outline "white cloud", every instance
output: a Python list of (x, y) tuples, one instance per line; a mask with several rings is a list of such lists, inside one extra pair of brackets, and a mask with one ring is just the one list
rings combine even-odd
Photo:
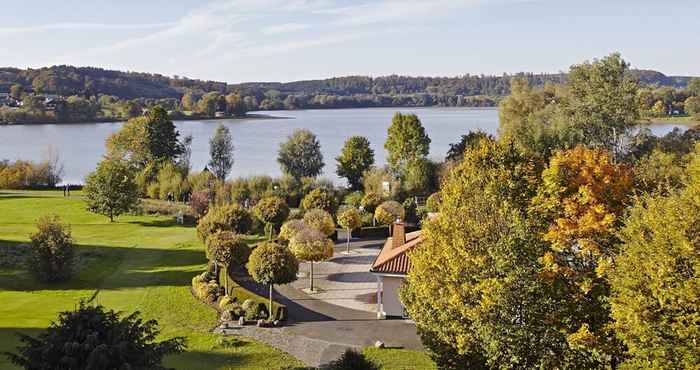
[(297, 23), (291, 22), (293, 23), (286, 23), (277, 25), (273, 25), (262, 28), (261, 32), (264, 34), (270, 35), (286, 33), (290, 33), (305, 30), (311, 28), (311, 25), (307, 24)]
[(102, 30), (135, 30), (161, 28), (172, 26), (174, 22), (143, 24), (115, 24), (93, 23), (87, 23), (74, 22), (70, 23), (57, 23), (38, 25), (11, 27), (0, 27), (0, 34), (25, 33), (30, 32), (59, 31), (63, 30), (68, 31)]

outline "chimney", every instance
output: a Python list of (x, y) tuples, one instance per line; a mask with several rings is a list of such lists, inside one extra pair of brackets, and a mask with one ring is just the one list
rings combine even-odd
[(400, 247), (406, 243), (405, 230), (405, 226), (403, 222), (399, 219), (397, 219), (393, 226), (392, 245), (392, 249)]

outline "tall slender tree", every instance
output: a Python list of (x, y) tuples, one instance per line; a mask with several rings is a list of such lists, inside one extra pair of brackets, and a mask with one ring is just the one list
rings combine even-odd
[(371, 149), (369, 140), (361, 136), (351, 136), (345, 143), (340, 155), (336, 158), (337, 164), (337, 168), (336, 172), (338, 176), (346, 178), (351, 189), (356, 190), (361, 190), (362, 186), (362, 176), (374, 163), (374, 151)]
[(229, 129), (222, 124), (217, 127), (213, 137), (210, 140), (210, 160), (208, 164), (210, 169), (220, 180), (224, 180), (230, 172), (234, 162), (234, 148), (232, 138)]

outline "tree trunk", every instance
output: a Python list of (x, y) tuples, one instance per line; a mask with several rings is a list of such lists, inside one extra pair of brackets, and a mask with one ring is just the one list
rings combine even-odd
[(313, 261), (310, 261), (310, 291), (312, 292), (314, 291), (314, 287), (313, 270)]
[(269, 308), (268, 321), (274, 321), (273, 316), (273, 285), (272, 282), (269, 286)]
[(273, 229), (273, 225), (271, 224), (269, 224), (270, 228), (269, 226), (269, 236), (268, 240), (272, 240)]
[(350, 251), (349, 247), (350, 243), (351, 235), (351, 229), (348, 228), (347, 231), (347, 238), (346, 249), (346, 253), (349, 253)]

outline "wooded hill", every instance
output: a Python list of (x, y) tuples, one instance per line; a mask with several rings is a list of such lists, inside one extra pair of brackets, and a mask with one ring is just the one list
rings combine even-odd
[[(455, 77), (413, 77), (392, 75), (383, 77), (351, 76), (283, 83), (275, 82), (254, 82), (230, 84), (224, 82), (197, 80), (178, 76), (170, 77), (158, 74), (116, 71), (90, 67), (53, 66), (36, 69), (0, 68), (0, 92), (10, 92), (12, 85), (20, 85), (23, 90), (47, 94), (92, 96), (99, 95), (111, 95), (124, 99), (147, 98), (180, 98), (188, 91), (200, 93), (212, 92), (227, 93), (236, 92), (262, 100), (266, 98), (289, 95), (327, 95), (334, 96), (427, 94), (433, 96), (478, 96), (501, 97), (509, 94), (511, 75), (505, 74), (500, 76), (466, 75)], [(643, 84), (663, 86), (685, 87), (690, 77), (684, 76), (667, 76), (660, 72), (648, 70), (633, 70)], [(533, 86), (540, 86), (547, 82), (562, 83), (567, 77), (564, 73), (550, 74), (521, 73), (516, 75), (526, 76)]]

